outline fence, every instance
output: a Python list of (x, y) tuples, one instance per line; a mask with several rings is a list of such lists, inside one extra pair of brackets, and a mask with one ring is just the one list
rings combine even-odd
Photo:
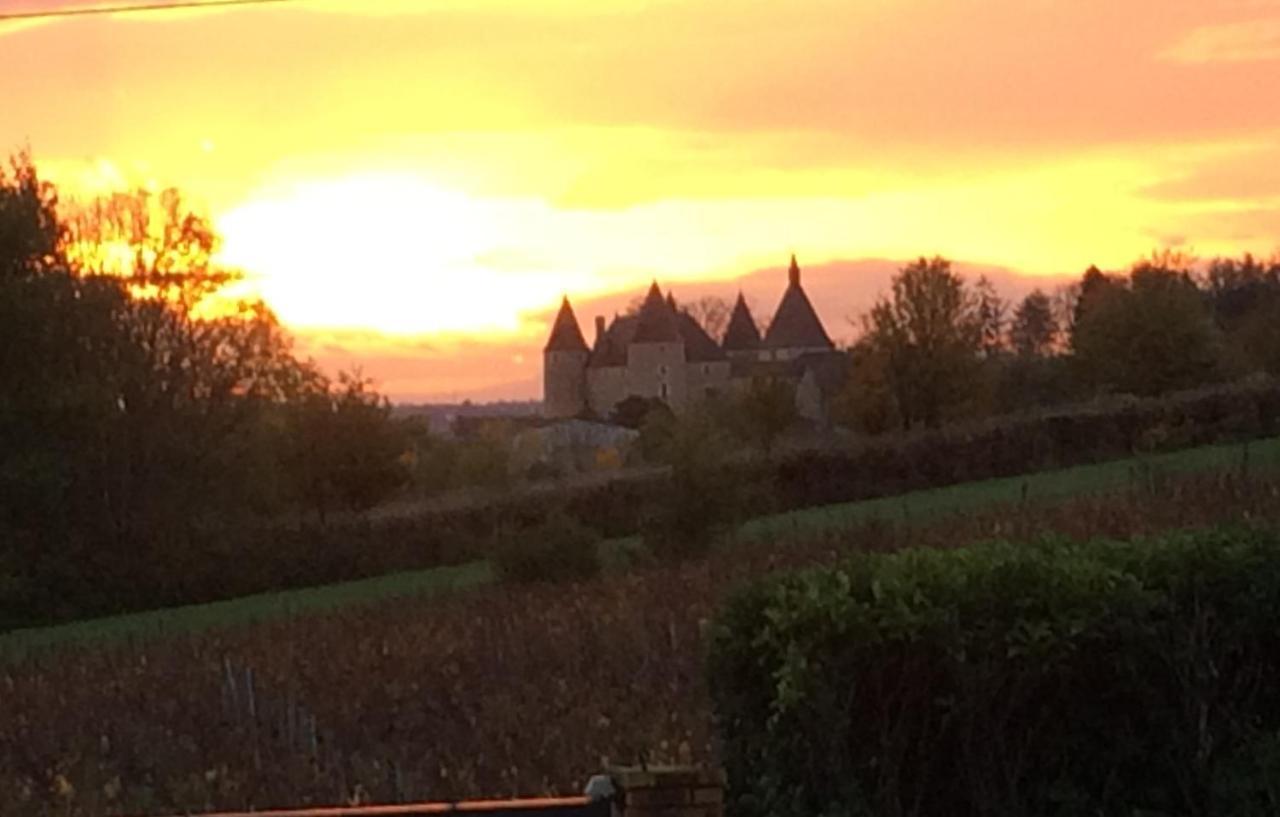
[(318, 807), (205, 814), (200, 817), (422, 817), (426, 815), (458, 814), (468, 817), (723, 817), (723, 773), (713, 770), (680, 767), (617, 768), (591, 779), (587, 787), (588, 795), (574, 797), (446, 802), (408, 804)]

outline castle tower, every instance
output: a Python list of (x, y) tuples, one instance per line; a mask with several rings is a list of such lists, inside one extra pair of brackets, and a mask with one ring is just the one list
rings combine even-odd
[(545, 416), (553, 418), (573, 417), (582, 412), (587, 406), (586, 368), (590, 352), (570, 304), (567, 295), (563, 300), (544, 351), (544, 391), (543, 412)]
[(743, 294), (740, 291), (728, 323), (722, 344), (722, 348), (729, 357), (735, 359), (755, 359), (761, 343), (761, 336)]
[(805, 354), (829, 352), (835, 348), (801, 285), (800, 269), (793, 253), (788, 272), (788, 286), (761, 344), (762, 358), (766, 360), (789, 360)]
[(680, 331), (676, 313), (654, 281), (636, 317), (635, 333), (627, 349), (627, 382), (630, 393), (645, 397), (655, 397), (664, 401), (675, 410), (683, 408), (687, 398), (688, 384), (685, 343)]

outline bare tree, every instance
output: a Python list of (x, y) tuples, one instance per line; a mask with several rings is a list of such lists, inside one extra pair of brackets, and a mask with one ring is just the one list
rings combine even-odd
[(722, 339), (732, 312), (732, 305), (723, 298), (708, 295), (681, 307), (705, 330), (710, 337), (718, 342)]

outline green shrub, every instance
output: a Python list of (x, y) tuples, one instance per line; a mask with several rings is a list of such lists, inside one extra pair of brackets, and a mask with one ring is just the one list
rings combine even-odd
[(1275, 533), (1235, 531), (1173, 536), (1128, 544), (1047, 542), (859, 557), (842, 567), (774, 580), (735, 599), (717, 623), (710, 661), (710, 686), (736, 813), (746, 817), (800, 815), (1190, 815), (1275, 813), (1280, 725), (1280, 540)]
[(534, 581), (554, 581), (590, 577), (599, 571), (598, 553), (599, 535), (562, 512), (556, 511), (539, 524), (500, 533), (493, 557), (493, 563), (499, 576), (505, 580), (525, 582)]
[(640, 523), (640, 531), (646, 547), (658, 559), (679, 559), (703, 554), (737, 524), (746, 513), (744, 473), (724, 466), (724, 460), (732, 445), (731, 440), (709, 411), (691, 411), (671, 424), (669, 435), (660, 448), (661, 460), (670, 466), (670, 474), (652, 495)]

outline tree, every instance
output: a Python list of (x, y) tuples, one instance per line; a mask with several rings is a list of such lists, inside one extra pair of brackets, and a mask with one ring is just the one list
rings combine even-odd
[(392, 417), (390, 403), (373, 389), (372, 382), (357, 373), (341, 373), (336, 384), (317, 377), (306, 395), (294, 405), (291, 413), (292, 451), (290, 467), (297, 495), (308, 503), (323, 522), (332, 508), (356, 511), (367, 510), (407, 483), (409, 476), (410, 427)]
[(1219, 379), (1222, 372), (1222, 339), (1203, 298), (1189, 272), (1162, 256), (1135, 264), (1127, 278), (1094, 277), (1084, 285), (1071, 338), (1071, 349), (1080, 379), (1095, 390), (1149, 395), (1201, 385)]
[(657, 398), (646, 398), (636, 395), (630, 395), (617, 403), (610, 412), (609, 423), (635, 430), (641, 429), (649, 415), (655, 411), (659, 411), (670, 414), (670, 409), (665, 402)]
[(1008, 305), (997, 293), (993, 284), (986, 276), (981, 275), (974, 286), (975, 316), (979, 327), (980, 349), (984, 357), (990, 358), (1004, 350), (1006, 345), (1006, 329)]
[(678, 417), (665, 419), (653, 414), (653, 424), (661, 423), (668, 433), (658, 444), (657, 459), (670, 467), (670, 476), (643, 519), (641, 533), (647, 548), (658, 558), (677, 559), (703, 553), (738, 522), (747, 504), (742, 478), (733, 468), (725, 466), (725, 459), (733, 448), (731, 437), (706, 406), (694, 406)]
[(767, 453), (771, 451), (782, 434), (795, 425), (799, 418), (796, 402), (795, 388), (787, 382), (770, 378), (754, 379), (743, 393), (730, 400), (721, 415), (728, 427), (737, 432), (740, 437)]
[(939, 425), (949, 411), (969, 397), (982, 341), (982, 326), (977, 299), (944, 258), (923, 258), (901, 269), (893, 278), (891, 296), (880, 300), (863, 319), (864, 341), (885, 364), (885, 372), (895, 403), (896, 413), (906, 429), (918, 423), (931, 427)]
[(9, 173), (0, 165), (0, 279), (27, 278), (63, 267), (61, 249), (63, 229), (57, 213), (58, 198), (56, 189), (51, 184), (41, 181), (28, 153), (23, 152), (11, 157)]
[(882, 434), (903, 426), (894, 394), (887, 349), (864, 336), (850, 351), (850, 376), (832, 402), (831, 417), (836, 425), (868, 434)]
[(720, 342), (727, 327), (732, 311), (732, 305), (724, 299), (717, 296), (704, 296), (693, 302), (682, 305), (683, 309), (699, 324), (713, 340)]
[(334, 388), (310, 364), (295, 357), (289, 336), (264, 303), (226, 298), (223, 286), (237, 276), (213, 262), (218, 241), (208, 220), (186, 208), (177, 192), (122, 194), (68, 208), (70, 223), (61, 217), (56, 189), (40, 180), (28, 157), (18, 156), (11, 172), (0, 172), (0, 395), (0, 562), (21, 564), (23, 588), (17, 601), (0, 597), (0, 620), (13, 610), (26, 619), (56, 618), (190, 599), (188, 583), (219, 584), (207, 574), (217, 550), (260, 514), (277, 512), (288, 498), (291, 433), (290, 410), (325, 402), (334, 436), (348, 447), (326, 476), (343, 506), (366, 507), (397, 481), (395, 459), (404, 452), (388, 418), (389, 406), (362, 381), (342, 381)]
[(1058, 328), (1050, 297), (1044, 292), (1037, 288), (1027, 295), (1017, 307), (1009, 333), (1011, 346), (1018, 355), (1024, 357), (1043, 357), (1051, 353), (1057, 340)]

